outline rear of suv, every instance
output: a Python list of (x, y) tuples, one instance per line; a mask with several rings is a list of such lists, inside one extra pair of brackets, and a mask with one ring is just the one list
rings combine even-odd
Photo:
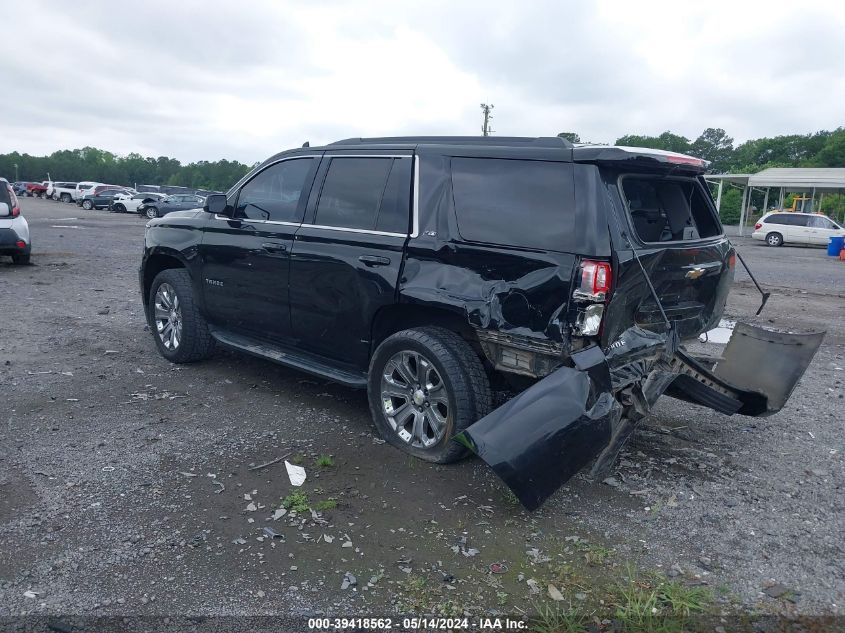
[[(743, 379), (743, 359), (729, 382), (723, 368), (689, 356), (681, 344), (718, 324), (734, 274), (736, 253), (724, 234), (703, 179), (704, 161), (679, 154), (634, 148), (573, 145), (560, 138), (418, 137), (346, 140), (320, 148), (303, 148), (278, 154), (253, 170), (225, 194), (209, 195), (203, 210), (174, 212), (148, 223), (139, 280), (147, 318), (160, 354), (175, 363), (205, 359), (218, 344), (367, 390), (374, 423), (387, 442), (423, 459), (445, 464), (473, 451), (494, 468), (528, 508), (537, 508), (560, 484), (595, 458), (594, 474), (607, 469), (636, 425), (663, 393), (729, 413), (765, 415), (778, 411), (803, 372), (800, 360), (783, 353), (778, 336), (766, 336), (768, 347), (747, 336), (725, 353), (755, 360), (777, 354), (772, 380)], [(821, 340), (818, 336), (802, 348), (813, 355)]]
[(785, 244), (827, 246), (831, 237), (845, 236), (845, 229), (824, 215), (816, 213), (786, 212), (773, 212), (765, 215), (756, 223), (752, 238), (763, 241), (770, 246), (781, 246)]
[(8, 181), (0, 177), (0, 256), (11, 256), (13, 263), (18, 264), (30, 264), (31, 252), (31, 242), (28, 224), (22, 215), (17, 197)]

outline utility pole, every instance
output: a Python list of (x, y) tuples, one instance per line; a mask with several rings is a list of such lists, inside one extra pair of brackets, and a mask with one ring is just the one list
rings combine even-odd
[(490, 135), (494, 131), (490, 126), (490, 122), (493, 117), (490, 111), (495, 107), (493, 104), (489, 104), (481, 103), (480, 106), (482, 110), (483, 114), (483, 118), (482, 133), (485, 137)]

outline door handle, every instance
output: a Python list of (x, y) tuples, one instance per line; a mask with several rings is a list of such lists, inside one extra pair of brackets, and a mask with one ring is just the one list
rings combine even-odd
[(381, 256), (365, 255), (361, 255), (358, 259), (367, 266), (384, 266), (389, 265), (391, 261), (389, 258)]
[(283, 253), (287, 251), (287, 247), (285, 244), (275, 243), (271, 243), (262, 243), (261, 246), (263, 250), (270, 252)]

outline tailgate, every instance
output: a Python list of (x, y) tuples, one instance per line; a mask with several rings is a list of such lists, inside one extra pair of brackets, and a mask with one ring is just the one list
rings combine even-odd
[[(653, 331), (665, 332), (663, 316), (643, 274), (643, 267), (655, 289), (667, 318), (681, 339), (690, 339), (715, 326), (721, 316), (734, 275), (736, 255), (718, 220), (708, 192), (696, 178), (649, 174), (622, 174), (614, 183), (617, 195), (613, 196), (617, 223), (619, 247), (617, 251), (615, 290), (609, 304), (603, 339), (605, 343), (614, 341), (623, 331), (634, 325)], [(636, 254), (640, 258), (642, 269), (636, 259)]]
[[(734, 250), (727, 239), (723, 238), (712, 243), (692, 246), (679, 246), (638, 251), (640, 259), (654, 286), (666, 315), (681, 339), (690, 339), (715, 326), (721, 317), (729, 290), (734, 278), (735, 264)], [(663, 332), (665, 327), (660, 310), (632, 253), (619, 253), (617, 289), (612, 298), (608, 312), (608, 334), (613, 334), (612, 325), (618, 327), (620, 332), (634, 324), (644, 329)]]

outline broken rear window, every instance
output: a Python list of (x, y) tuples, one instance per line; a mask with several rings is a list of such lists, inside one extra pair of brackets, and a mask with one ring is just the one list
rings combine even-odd
[(642, 242), (661, 242), (684, 241), (713, 237), (721, 234), (721, 228), (709, 205), (704, 192), (696, 180), (688, 178), (625, 175), (621, 180), (623, 194), (635, 230)]

